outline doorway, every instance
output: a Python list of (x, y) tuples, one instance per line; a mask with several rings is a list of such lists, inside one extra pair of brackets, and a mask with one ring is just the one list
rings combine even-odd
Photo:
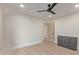
[(44, 23), (43, 26), (43, 41), (45, 42), (46, 41), (50, 41), (54, 42), (54, 39), (55, 35), (54, 37), (55, 29), (55, 24), (53, 23)]

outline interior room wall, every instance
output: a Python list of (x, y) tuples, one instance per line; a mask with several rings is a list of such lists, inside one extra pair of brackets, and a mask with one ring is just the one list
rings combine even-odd
[(3, 15), (3, 37), (4, 35), (3, 39), (4, 41), (3, 45), (3, 49), (12, 49), (10, 48), (14, 49), (12, 48), (22, 47), (26, 47), (26, 46), (38, 43), (42, 42), (43, 38), (43, 24), (45, 21), (38, 18), (36, 18), (23, 14), (17, 12), (11, 9), (7, 8), (4, 6), (3, 9), (4, 7), (3, 12), (4, 10)]
[[(58, 35), (67, 36), (78, 37), (79, 38), (79, 12), (76, 12), (78, 13), (74, 13), (66, 16), (60, 17), (62, 18), (54, 19), (52, 22), (56, 23), (55, 24), (55, 41), (57, 44), (57, 37)], [(78, 41), (78, 50), (79, 48), (79, 40)]]

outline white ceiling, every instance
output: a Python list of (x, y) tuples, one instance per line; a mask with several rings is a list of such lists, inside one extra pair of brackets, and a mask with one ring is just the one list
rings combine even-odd
[[(48, 5), (47, 7), (48, 3), (24, 3), (24, 6), (26, 7), (22, 8), (19, 6), (21, 4), (17, 3), (9, 3), (7, 4), (3, 4), (7, 7), (12, 8), (19, 12), (30, 15), (36, 17), (46, 20), (52, 20), (59, 17), (64, 16), (69, 14), (74, 13), (79, 11), (79, 8), (76, 8), (73, 6), (79, 3), (60, 3), (55, 6), (52, 10), (57, 13), (54, 15), (48, 12), (43, 12), (37, 13), (36, 11), (48, 9)], [(53, 17), (49, 18), (49, 16), (50, 15)]]

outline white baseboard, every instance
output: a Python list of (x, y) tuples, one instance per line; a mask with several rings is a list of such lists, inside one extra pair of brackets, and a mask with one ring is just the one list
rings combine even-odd
[(44, 42), (41, 40), (42, 41), (32, 42), (28, 43), (19, 45), (16, 45), (16, 46), (3, 49), (2, 51), (9, 50), (11, 50), (19, 48), (31, 46), (37, 44)]

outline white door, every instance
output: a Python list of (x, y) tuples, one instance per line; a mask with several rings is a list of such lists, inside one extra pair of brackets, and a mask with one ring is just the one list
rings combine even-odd
[(54, 26), (55, 28), (54, 23), (44, 23), (43, 26), (43, 37), (44, 41), (53, 41), (54, 43), (54, 35), (55, 30)]

